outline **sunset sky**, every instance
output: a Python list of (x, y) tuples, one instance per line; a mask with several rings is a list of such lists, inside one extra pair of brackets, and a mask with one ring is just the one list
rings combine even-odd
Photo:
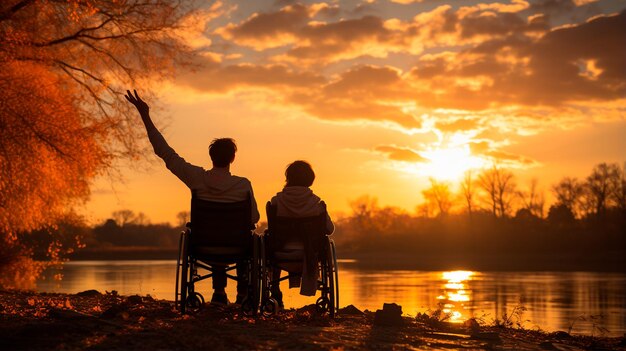
[[(626, 162), (626, 11), (625, 0), (470, 1), (400, 0), (306, 2), (270, 1), (211, 2), (189, 21), (189, 31), (181, 32), (200, 53), (195, 72), (180, 71), (173, 80), (151, 85), (159, 100), (148, 100), (154, 120), (172, 147), (190, 162), (210, 168), (207, 146), (214, 137), (233, 137), (240, 148), (231, 172), (251, 180), (260, 209), (283, 186), (285, 165), (299, 158), (311, 162), (317, 175), (313, 190), (328, 203), (331, 213), (349, 212), (349, 201), (366, 194), (377, 197), (381, 205), (394, 205), (412, 212), (422, 200), (421, 192), (429, 186), (428, 177), (455, 184), (466, 170), (492, 166), (494, 162), (514, 170), (522, 190), (534, 176), (547, 194), (551, 184), (566, 176), (586, 177), (597, 162)], [(189, 208), (190, 194), (186, 187), (153, 156), (151, 166), (122, 169), (125, 183), (103, 177), (96, 182), (85, 214), (96, 223), (120, 208), (144, 213), (154, 222), (175, 222), (175, 214)]]

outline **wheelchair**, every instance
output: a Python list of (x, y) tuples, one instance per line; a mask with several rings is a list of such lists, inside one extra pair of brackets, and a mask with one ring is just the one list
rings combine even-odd
[[(192, 193), (191, 208), (191, 220), (181, 234), (179, 242), (179, 252), (176, 270), (175, 304), (182, 314), (189, 310), (197, 310), (202, 307), (205, 301), (203, 296), (195, 290), (195, 284), (213, 276), (215, 267), (225, 268), (227, 278), (238, 282), (247, 284), (247, 295), (241, 306), (245, 315), (255, 315), (258, 311), (260, 300), (260, 293), (261, 239), (259, 235), (254, 234), (254, 225), (251, 221), (251, 199), (249, 194), (247, 200), (231, 203), (213, 202), (199, 199)], [(243, 269), (246, 273), (235, 276), (228, 273), (235, 269)]]
[[(277, 216), (277, 208), (268, 201), (266, 208), (268, 227), (263, 236), (261, 256), (264, 260), (261, 270), (261, 311), (266, 317), (278, 312), (278, 302), (270, 296), (272, 288), (281, 282), (301, 273), (305, 262), (304, 253), (315, 255), (318, 272), (317, 289), (322, 295), (316, 300), (316, 310), (321, 313), (328, 313), (333, 319), (339, 308), (339, 296), (338, 273), (336, 250), (334, 241), (326, 235), (326, 205), (322, 202), (324, 210), (320, 215), (311, 217), (297, 218)], [(280, 269), (289, 273), (285, 276), (281, 276), (277, 281), (272, 278), (272, 269)]]

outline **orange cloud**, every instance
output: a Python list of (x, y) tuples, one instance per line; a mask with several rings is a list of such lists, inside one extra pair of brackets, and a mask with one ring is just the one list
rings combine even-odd
[(490, 143), (487, 141), (477, 141), (469, 143), (469, 145), (471, 153), (477, 155), (482, 154), (486, 152), (488, 152), (491, 147)]
[(238, 44), (251, 46), (259, 50), (286, 45), (293, 42), (300, 27), (306, 24), (310, 18), (308, 8), (300, 4), (294, 4), (282, 8), (276, 12), (262, 13), (256, 13), (238, 25), (233, 24), (229, 24), (225, 27), (217, 29), (216, 33), (221, 35), (225, 38), (237, 42)]
[(386, 155), (389, 159), (397, 161), (416, 162), (427, 162), (428, 160), (415, 151), (409, 148), (394, 146), (386, 145), (382, 145), (375, 148), (375, 150), (382, 153)]
[(245, 64), (223, 65), (217, 62), (208, 55), (202, 62), (198, 62), (198, 69), (192, 72), (179, 75), (177, 82), (191, 87), (199, 91), (218, 92), (227, 92), (235, 89), (244, 88), (266, 88), (282, 90), (288, 88), (292, 89), (297, 88), (307, 88), (313, 86), (319, 85), (325, 81), (325, 78), (312, 72), (301, 72), (284, 65), (276, 64), (263, 65)]
[(473, 119), (459, 119), (452, 122), (440, 122), (436, 123), (436, 128), (443, 132), (447, 132), (466, 131), (475, 129), (478, 125), (478, 121)]
[[(310, 63), (327, 62), (356, 58), (365, 55), (385, 58), (391, 52), (405, 52), (420, 53), (423, 49), (424, 36), (437, 31), (452, 31), (445, 12), (449, 10), (449, 6), (442, 6), (432, 11), (418, 15), (415, 19), (408, 22), (393, 20), (388, 21), (379, 16), (367, 15), (356, 18), (342, 18), (334, 22), (315, 21), (316, 16), (335, 18), (340, 11), (337, 6), (314, 4), (309, 6), (293, 4), (272, 12), (255, 13), (245, 20), (237, 24), (232, 23), (215, 30), (214, 33), (238, 45), (249, 47), (261, 51), (284, 46), (285, 50), (281, 55), (276, 55), (275, 59), (284, 60), (301, 64), (306, 61)], [(439, 30), (432, 26), (444, 28)]]
[(494, 162), (502, 164), (505, 163), (511, 165), (531, 166), (537, 163), (537, 161), (531, 159), (521, 155), (518, 155), (503, 151), (494, 150), (488, 152), (484, 154), (494, 159)]
[(199, 64), (200, 68), (194, 72), (180, 75), (177, 82), (201, 91), (224, 93), (238, 89), (270, 89), (280, 93), (278, 96), (287, 104), (292, 104), (318, 118), (337, 121), (368, 120), (374, 122), (393, 123), (408, 129), (420, 128), (421, 122), (397, 104), (410, 98), (410, 88), (403, 81), (398, 71), (387, 67), (362, 66), (346, 72), (331, 80), (309, 71), (298, 71), (282, 64), (253, 65), (249, 64), (223, 65), (208, 56)]
[(408, 129), (416, 129), (421, 127), (421, 121), (415, 118), (411, 113), (407, 112), (398, 104), (412, 100), (411, 87), (404, 81), (397, 70), (387, 67), (360, 66), (343, 73), (331, 81), (306, 94), (292, 96), (290, 102), (303, 106), (306, 111), (318, 118), (336, 120), (351, 120), (358, 119), (379, 122), (391, 122)]
[(216, 34), (236, 44), (252, 48), (258, 51), (281, 47), (286, 49), (273, 59), (304, 64), (324, 63), (357, 58), (362, 56), (385, 57), (394, 52), (404, 52), (414, 54), (421, 54), (425, 48), (446, 45), (454, 46), (480, 42), (487, 39), (520, 33), (544, 32), (549, 28), (543, 16), (534, 16), (528, 19), (517, 13), (528, 7), (528, 3), (520, 0), (514, 0), (512, 4), (479, 4), (454, 10), (448, 5), (439, 6), (431, 10), (417, 14), (411, 20), (385, 19), (380, 16), (368, 15), (357, 18), (342, 18), (334, 22), (323, 22), (316, 20), (316, 16), (335, 17), (340, 11), (339, 7), (321, 3), (311, 5), (291, 4), (273, 12), (261, 12), (253, 14), (245, 20), (237, 24), (231, 23), (215, 30)]
[[(597, 17), (580, 23), (549, 30), (551, 17), (537, 12), (538, 8), (521, 1), (481, 4), (456, 8), (446, 4), (418, 14), (408, 20), (367, 16), (323, 22), (321, 16), (330, 18), (341, 10), (338, 5), (293, 3), (274, 11), (254, 13), (241, 22), (225, 25), (216, 31), (223, 39), (211, 49), (232, 50), (240, 45), (260, 50), (251, 55), (249, 49), (225, 53), (222, 57), (237, 57), (237, 64), (220, 63), (210, 58), (198, 72), (183, 77), (181, 81), (199, 90), (226, 92), (236, 89), (268, 89), (277, 92), (276, 98), (321, 119), (343, 121), (362, 120), (391, 124), (407, 129), (422, 128), (421, 114), (442, 110), (482, 116), (478, 119), (459, 119), (454, 122), (439, 121), (434, 127), (445, 132), (490, 128), (508, 133), (530, 134), (541, 129), (540, 123), (552, 123), (566, 114), (584, 120), (586, 107), (604, 100), (606, 107), (602, 114), (608, 116), (618, 115), (614, 102), (626, 95), (626, 70), (622, 69), (626, 58), (625, 13)], [(396, 65), (396, 61), (384, 57), (395, 50), (404, 52), (414, 65)], [(364, 55), (377, 64), (363, 64)], [(574, 9), (593, 5), (585, 4)]]
[(528, 167), (538, 163), (534, 160), (522, 155), (519, 155), (496, 149), (493, 142), (482, 140), (480, 141), (474, 141), (469, 143), (470, 151), (472, 155), (488, 158), (493, 162), (500, 164), (508, 164), (509, 166)]
[[(626, 71), (622, 68), (626, 58), (626, 37), (622, 34), (626, 25), (626, 11), (618, 15), (599, 17), (582, 24), (553, 30), (538, 39), (514, 37), (487, 41), (473, 48), (450, 55), (445, 58), (423, 60), (412, 70), (411, 77), (415, 79), (414, 85), (428, 86), (433, 93), (423, 94), (419, 104), (431, 107), (443, 107), (475, 110), (507, 105), (540, 105), (557, 106), (567, 102), (618, 99), (626, 94)], [(465, 82), (461, 78), (474, 78), (479, 80), (474, 90), (458, 82)], [(594, 64), (594, 74), (586, 74), (587, 64), (580, 64), (592, 60)]]
[(352, 58), (367, 54), (375, 56), (386, 56), (387, 47), (393, 43), (395, 39), (392, 32), (385, 28), (384, 22), (381, 18), (373, 16), (367, 16), (357, 19), (342, 20), (332, 23), (310, 24), (302, 28), (298, 38), (304, 42), (287, 51), (287, 57), (300, 60), (331, 60)]

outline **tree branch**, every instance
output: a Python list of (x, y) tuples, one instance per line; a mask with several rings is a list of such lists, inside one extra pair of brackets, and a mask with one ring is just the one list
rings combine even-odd
[(104, 55), (108, 57), (120, 68), (124, 71), (129, 78), (132, 78), (132, 73), (131, 69), (118, 60), (118, 59), (109, 52), (101, 49), (90, 43), (86, 41), (79, 39), (80, 42), (84, 45), (90, 48), (94, 51), (100, 54)]
[(24, 0), (19, 2), (13, 6), (7, 11), (1, 14), (0, 15), (0, 21), (3, 21), (10, 18), (11, 16), (34, 1), (35, 0)]
[(80, 37), (84, 37), (83, 33), (88, 32), (95, 31), (102, 28), (113, 20), (113, 18), (109, 17), (100, 24), (96, 26), (92, 27), (82, 28), (73, 34), (65, 37), (56, 39), (43, 43), (33, 43), (34, 46), (38, 47), (42, 47), (49, 46), (57, 44), (76, 39)]
[(66, 66), (62, 66), (61, 68), (69, 77), (80, 85), (87, 90), (94, 100), (96, 104), (102, 113), (106, 118), (110, 118), (110, 116), (103, 105), (102, 99), (98, 97), (98, 96), (87, 83), (77, 78)]
[(63, 61), (59, 60), (54, 60), (54, 62), (70, 69), (80, 72), (104, 86), (106, 86), (106, 85), (103, 79), (98, 77), (84, 69), (71, 65)]
[(42, 141), (46, 144), (53, 149), (63, 157), (66, 157), (73, 160), (73, 157), (62, 150), (54, 143), (41, 133), (40, 133), (34, 128), (32, 123), (20, 113), (16, 114), (16, 115), (23, 123), (38, 139)]

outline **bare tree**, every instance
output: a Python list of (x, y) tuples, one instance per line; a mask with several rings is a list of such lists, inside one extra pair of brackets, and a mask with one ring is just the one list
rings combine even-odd
[(497, 190), (498, 190), (497, 197), (500, 211), (500, 215), (503, 217), (508, 216), (512, 208), (512, 203), (515, 197), (514, 197), (516, 186), (513, 173), (507, 170), (501, 169), (499, 173)]
[(612, 195), (614, 201), (617, 207), (622, 213), (624, 215), (626, 215), (626, 162), (625, 162), (622, 169), (620, 170), (619, 179), (616, 187)]
[(514, 200), (516, 193), (516, 186), (513, 173), (507, 170), (498, 167), (495, 164), (493, 167), (482, 172), (478, 179), (479, 186), (487, 195), (487, 204), (491, 207), (493, 215), (496, 217), (504, 217), (509, 215), (512, 208), (512, 203)]
[(369, 195), (364, 195), (352, 201), (351, 200), (349, 204), (352, 210), (353, 216), (357, 223), (358, 227), (366, 233), (368, 233), (371, 228), (375, 227), (374, 218), (379, 209), (378, 202), (377, 198), (368, 196)]
[(134, 218), (132, 222), (133, 224), (140, 225), (146, 225), (150, 224), (150, 220), (146, 214), (142, 212), (139, 212)]
[(474, 204), (475, 198), (474, 200), (476, 189), (476, 182), (473, 176), (473, 171), (469, 170), (464, 173), (464, 176), (460, 184), (461, 195), (465, 203), (468, 214), (471, 220), (473, 212), (475, 208)]
[(429, 218), (433, 216), (434, 208), (433, 210), (432, 205), (426, 202), (420, 204), (415, 207), (415, 212), (418, 217), (427, 218)]
[(543, 192), (538, 189), (538, 180), (535, 178), (533, 178), (530, 183), (529, 189), (526, 191), (518, 191), (518, 195), (522, 202), (522, 208), (528, 210), (530, 214), (540, 218), (544, 218), (545, 200), (545, 196)]
[(486, 202), (491, 209), (491, 211), (494, 217), (498, 217), (498, 202), (497, 193), (498, 195), (497, 186), (498, 181), (497, 176), (497, 170), (494, 165), (493, 169), (486, 170), (481, 173), (478, 178), (478, 184), (481, 189), (485, 192), (486, 196)]
[(124, 209), (123, 210), (119, 210), (112, 213), (111, 215), (114, 220), (118, 226), (122, 227), (128, 224), (134, 224), (136, 219), (136, 215), (135, 214), (132, 210)]
[(606, 214), (606, 210), (614, 199), (614, 195), (619, 187), (621, 180), (621, 170), (618, 164), (613, 163), (613, 164), (602, 163), (595, 166), (591, 173), (587, 178), (585, 183), (587, 191), (586, 198), (589, 208), (593, 208), (593, 214), (597, 217), (602, 218)]
[(568, 208), (575, 216), (580, 214), (582, 197), (584, 193), (584, 184), (576, 178), (570, 177), (564, 177), (556, 184), (552, 186), (552, 191), (556, 198), (556, 206), (562, 205)]
[(177, 220), (177, 223), (178, 227), (184, 227), (190, 220), (190, 211), (180, 211), (182, 212), (178, 212), (176, 216)]
[(421, 192), (422, 193), (427, 203), (432, 204), (435, 209), (436, 207), (439, 216), (446, 216), (449, 212), (453, 205), (452, 199), (452, 195), (450, 191), (449, 184), (443, 182), (439, 182), (433, 178), (430, 178), (431, 187)]

